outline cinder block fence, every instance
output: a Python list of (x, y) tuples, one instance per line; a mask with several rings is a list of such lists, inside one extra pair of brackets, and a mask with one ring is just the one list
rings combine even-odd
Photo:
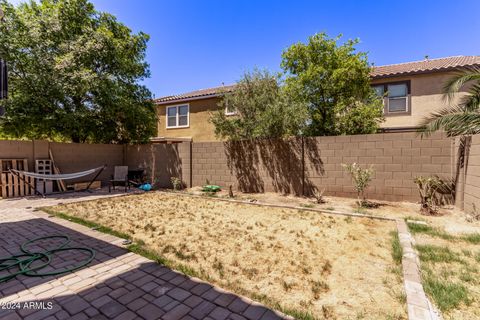
[(480, 209), (480, 136), (472, 136), (463, 168), (457, 169), (458, 139), (449, 138), (439, 132), (424, 139), (413, 133), (387, 133), (381, 134), (326, 137), (295, 138), (284, 140), (261, 140), (234, 142), (184, 142), (171, 144), (123, 145), (53, 143), (45, 141), (0, 141), (0, 159), (25, 158), (29, 160), (29, 170), (33, 170), (34, 160), (49, 158), (49, 148), (59, 169), (65, 173), (79, 171), (107, 164), (108, 168), (100, 178), (104, 181), (109, 179), (115, 165), (127, 165), (132, 168), (144, 168), (148, 179), (161, 187), (171, 187), (170, 177), (180, 177), (188, 187), (202, 185), (208, 182), (246, 192), (275, 192), (299, 195), (310, 195), (314, 189), (325, 190), (325, 195), (356, 197), (349, 175), (344, 172), (341, 164), (356, 162), (363, 165), (374, 165), (375, 175), (367, 196), (373, 199), (399, 201), (418, 201), (418, 192), (413, 180), (416, 176), (437, 174), (444, 177), (457, 178), (457, 205), (465, 208), (469, 213)]

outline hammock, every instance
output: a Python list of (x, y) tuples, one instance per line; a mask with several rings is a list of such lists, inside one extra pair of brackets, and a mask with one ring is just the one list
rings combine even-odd
[(40, 174), (31, 172), (15, 170), (16, 169), (10, 169), (11, 171), (24, 176), (32, 177), (37, 179), (50, 180), (65, 180), (74, 179), (89, 175), (99, 170), (105, 168), (103, 167), (104, 166), (92, 169), (80, 172), (64, 174)]
[(44, 185), (45, 185), (45, 180), (54, 180), (56, 181), (61, 180), (65, 180), (74, 179), (90, 175), (97, 172), (95, 176), (90, 180), (88, 184), (84, 190), (90, 192), (89, 188), (94, 181), (101, 173), (107, 166), (105, 164), (104, 166), (80, 172), (64, 174), (40, 174), (31, 172), (15, 170), (16, 169), (10, 169), (10, 172), (15, 175), (20, 179), (30, 186), (35, 192), (35, 193), (44, 197), (45, 186), (41, 194), (37, 189), (37, 184), (33, 185), (28, 181), (23, 178), (30, 177), (43, 180)]

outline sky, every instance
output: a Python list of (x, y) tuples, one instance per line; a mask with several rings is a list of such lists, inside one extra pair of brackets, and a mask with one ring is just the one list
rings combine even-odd
[[(410, 0), (394, 1), (368, 0), (318, 1), (224, 0), (173, 1), (153, 0), (91, 0), (98, 10), (111, 13), (135, 32), (142, 31), (150, 35), (146, 59), (150, 65), (151, 77), (143, 81), (156, 97), (181, 93), (199, 89), (234, 83), (243, 73), (256, 67), (280, 72), (281, 52), (296, 42), (306, 42), (309, 36), (319, 32), (326, 32), (331, 38), (343, 33), (343, 39), (360, 38), (358, 50), (367, 52), (369, 60), (377, 66), (425, 59), (426, 54), (431, 58), (459, 55), (480, 55), (480, 18), (480, 0)], [(14, 4), (22, 0), (9, 0)]]

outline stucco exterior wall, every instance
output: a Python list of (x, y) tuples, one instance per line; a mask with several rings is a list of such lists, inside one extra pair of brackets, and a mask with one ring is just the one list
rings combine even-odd
[(446, 103), (443, 99), (443, 88), (446, 82), (452, 75), (452, 73), (442, 72), (438, 72), (436, 73), (411, 75), (411, 76), (385, 78), (372, 81), (372, 84), (378, 84), (402, 81), (410, 81), (411, 90), (410, 101), (411, 115), (388, 115), (384, 118), (387, 120), (380, 125), (383, 128), (415, 127), (419, 125), (424, 117), (435, 111), (446, 107)]
[(208, 99), (202, 99), (185, 102), (189, 107), (190, 112), (189, 127), (185, 128), (166, 128), (166, 107), (173, 105), (184, 104), (184, 103), (176, 103), (157, 105), (158, 116), (158, 137), (179, 138), (193, 138), (193, 141), (215, 141), (217, 140), (214, 133), (214, 126), (209, 121), (209, 112), (213, 111), (218, 109), (217, 103), (219, 102), (218, 98), (210, 98)]
[[(452, 72), (434, 72), (436, 73), (421, 74), (399, 77), (394, 77), (372, 80), (372, 85), (402, 81), (410, 81), (411, 92), (410, 95), (410, 104), (411, 112), (407, 115), (387, 115), (385, 121), (381, 125), (382, 128), (395, 128), (414, 127), (418, 126), (422, 119), (434, 111), (444, 108), (447, 104), (443, 99), (443, 88), (446, 81), (452, 76)], [(166, 106), (181, 104), (177, 102), (157, 106), (159, 122), (158, 123), (158, 137), (177, 138), (192, 138), (194, 142), (203, 142), (218, 141), (214, 133), (214, 126), (208, 121), (210, 112), (218, 109), (218, 98), (210, 98), (184, 102), (189, 104), (190, 108), (190, 121), (188, 128), (166, 128)]]

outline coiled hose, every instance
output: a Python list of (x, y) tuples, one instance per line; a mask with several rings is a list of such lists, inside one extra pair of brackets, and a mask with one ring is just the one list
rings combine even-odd
[[(65, 235), (50, 235), (29, 240), (25, 242), (20, 246), (21, 254), (0, 258), (0, 273), (8, 273), (8, 274), (0, 277), (0, 283), (8, 281), (21, 275), (33, 277), (51, 276), (65, 274), (79, 269), (90, 263), (95, 258), (95, 250), (85, 247), (66, 247), (71, 241), (69, 237)], [(45, 272), (39, 272), (43, 269), (51, 265), (52, 259), (54, 254), (63, 251), (81, 251), (89, 253), (88, 258), (74, 266), (53, 271)], [(33, 252), (27, 248), (38, 241), (45, 240), (48, 239), (63, 239), (62, 243), (55, 248), (41, 252)], [(41, 263), (33, 265), (36, 261)], [(11, 272), (13, 268), (16, 272)]]

